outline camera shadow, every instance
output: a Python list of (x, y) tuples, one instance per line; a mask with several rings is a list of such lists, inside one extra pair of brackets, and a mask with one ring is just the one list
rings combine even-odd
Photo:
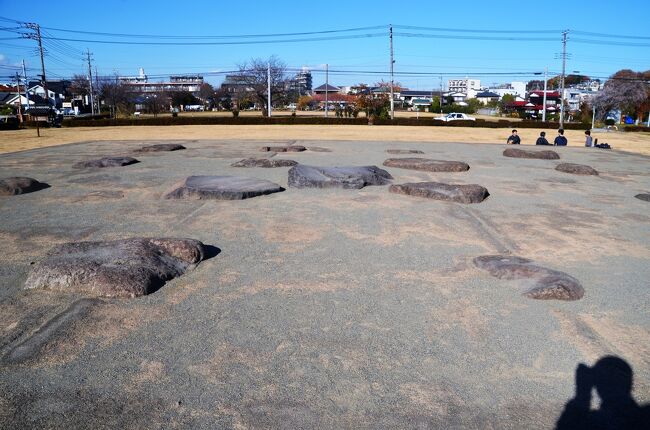
[[(633, 383), (633, 371), (631, 366), (622, 358), (615, 356), (604, 356), (599, 359), (592, 368), (582, 363), (577, 366), (575, 375), (576, 391), (575, 397), (567, 402), (563, 411), (556, 424), (556, 430), (609, 429), (650, 429), (650, 405), (640, 406), (633, 398), (631, 394)], [(592, 396), (594, 389), (601, 401), (600, 408), (593, 410), (591, 406)]]

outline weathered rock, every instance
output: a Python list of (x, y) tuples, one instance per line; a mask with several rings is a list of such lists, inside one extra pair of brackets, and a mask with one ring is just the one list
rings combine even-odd
[(288, 182), (289, 186), (299, 188), (332, 188), (359, 189), (369, 185), (387, 185), (392, 177), (387, 171), (374, 166), (325, 167), (298, 165), (291, 168), (288, 173)]
[(535, 299), (546, 300), (550, 299), (571, 301), (581, 299), (584, 295), (584, 290), (579, 281), (566, 273), (550, 269), (533, 264), (531, 260), (515, 256), (493, 255), (487, 255), (474, 258), (473, 263), (480, 269), (485, 270), (498, 279), (517, 280), (528, 279), (534, 281), (533, 287), (523, 293), (526, 297)]
[(0, 179), (0, 195), (8, 196), (9, 195), (15, 195), (29, 193), (41, 190), (49, 187), (49, 185), (32, 178), (26, 177), (7, 177), (9, 178)]
[(301, 152), (306, 150), (306, 147), (299, 145), (291, 145), (287, 146), (265, 146), (259, 149), (262, 151), (265, 152)]
[(584, 165), (572, 163), (561, 163), (556, 166), (555, 170), (567, 173), (575, 174), (580, 175), (598, 175), (598, 171), (587, 165)]
[(167, 199), (196, 199), (201, 200), (208, 199), (231, 200), (239, 200), (284, 191), (284, 189), (279, 185), (269, 181), (246, 177), (226, 176), (191, 176), (174, 185), (173, 189), (163, 196)]
[(642, 193), (635, 195), (636, 198), (647, 202), (650, 202), (650, 193)]
[(182, 150), (186, 149), (182, 144), (176, 144), (169, 143), (165, 144), (156, 144), (144, 146), (134, 152), (140, 152), (144, 153), (151, 152), (164, 152)]
[(152, 293), (162, 286), (165, 282), (182, 274), (205, 258), (206, 248), (200, 241), (189, 239), (161, 238), (133, 238), (129, 239), (100, 242), (79, 242), (60, 245), (52, 250), (45, 259), (34, 266), (25, 283), (25, 289), (36, 289), (41, 288), (60, 291), (77, 292), (91, 296), (116, 297), (136, 297)]
[(385, 152), (392, 154), (424, 154), (424, 152), (419, 150), (403, 149), (389, 149)]
[(299, 163), (293, 160), (270, 158), (272, 159), (264, 158), (260, 159), (252, 158), (247, 158), (231, 164), (231, 167), (261, 167), (265, 168), (286, 167), (294, 166)]
[(389, 192), (414, 196), (462, 203), (480, 203), (488, 197), (489, 193), (487, 189), (477, 184), (459, 185), (434, 182), (422, 182), (418, 183), (410, 183), (391, 185)]
[(136, 159), (131, 157), (105, 157), (100, 159), (79, 162), (73, 165), (74, 168), (96, 168), (117, 167), (129, 165), (134, 164), (140, 161)]
[(469, 165), (463, 162), (457, 161), (450, 161), (421, 158), (389, 158), (383, 164), (384, 166), (432, 172), (460, 172), (469, 170)]
[(515, 158), (538, 159), (542, 159), (553, 160), (560, 159), (560, 155), (555, 152), (550, 150), (534, 151), (529, 151), (516, 148), (508, 148), (503, 151), (503, 156)]

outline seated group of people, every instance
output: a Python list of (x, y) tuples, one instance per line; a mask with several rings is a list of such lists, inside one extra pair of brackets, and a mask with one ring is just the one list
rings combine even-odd
[[(558, 146), (567, 146), (568, 142), (567, 138), (564, 135), (564, 129), (560, 128), (557, 135), (554, 140), (553, 145)], [(512, 129), (512, 134), (507, 140), (507, 144), (520, 144), (521, 140), (516, 129)], [(536, 145), (551, 145), (546, 138), (546, 133), (542, 131), (536, 142)], [(586, 130), (585, 133), (586, 138), (585, 145), (587, 147), (593, 147), (594, 145), (591, 134), (590, 130)]]

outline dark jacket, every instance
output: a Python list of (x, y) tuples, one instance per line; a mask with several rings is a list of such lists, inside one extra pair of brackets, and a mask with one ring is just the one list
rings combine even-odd
[(543, 137), (540, 136), (537, 140), (536, 143), (536, 145), (550, 145), (548, 141)]
[(567, 144), (568, 142), (566, 137), (562, 135), (558, 135), (554, 140), (554, 145), (559, 146), (567, 146)]
[(520, 137), (517, 135), (512, 135), (508, 138), (507, 143), (516, 144), (520, 144)]

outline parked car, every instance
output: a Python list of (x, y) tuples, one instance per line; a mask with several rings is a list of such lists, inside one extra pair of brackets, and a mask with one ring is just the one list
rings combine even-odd
[(433, 119), (447, 122), (461, 120), (471, 121), (475, 121), (476, 119), (467, 115), (463, 113), (450, 113), (443, 117), (436, 117)]

